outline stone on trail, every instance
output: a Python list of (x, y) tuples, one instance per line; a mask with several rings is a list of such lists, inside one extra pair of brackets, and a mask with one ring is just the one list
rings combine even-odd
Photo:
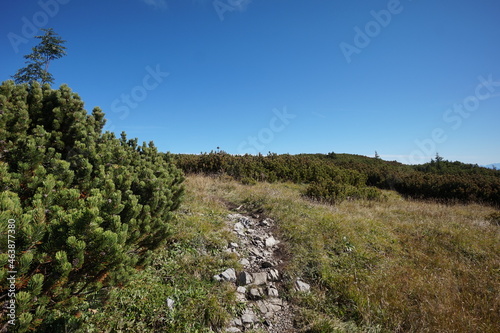
[(300, 292), (306, 292), (306, 293), (310, 291), (310, 285), (298, 279), (295, 284), (295, 289)]
[(265, 272), (258, 272), (252, 274), (253, 280), (253, 284), (258, 285), (262, 285), (266, 284), (267, 280), (267, 273)]
[(274, 224), (274, 221), (272, 219), (268, 218), (265, 219), (261, 221), (260, 221), (259, 225), (261, 226), (268, 227)]
[(234, 227), (234, 231), (238, 234), (240, 235), (244, 235), (244, 231), (245, 227), (241, 223), (237, 222), (238, 223), (235, 223)]
[(279, 281), (279, 279), (280, 279), (278, 270), (274, 269), (272, 269), (267, 273), (270, 281)]
[(269, 311), (267, 307), (265, 302), (261, 300), (260, 300), (256, 302), (256, 304), (260, 312), (264, 314), (268, 312)]
[(277, 297), (279, 296), (279, 292), (278, 291), (275, 287), (271, 286), (270, 285), (267, 289), (267, 295), (271, 297)]
[(242, 266), (246, 267), (249, 267), (250, 266), (250, 262), (247, 258), (243, 258), (242, 259), (241, 258), (239, 262)]
[(272, 247), (279, 243), (278, 242), (273, 236), (270, 237), (265, 239), (265, 246), (268, 247)]
[(236, 273), (234, 269), (232, 268), (230, 268), (224, 271), (224, 272), (220, 274), (220, 277), (226, 281), (232, 282), (236, 282)]
[(262, 290), (259, 288), (251, 288), (249, 294), (249, 298), (255, 300), (261, 299), (263, 295)]
[(253, 280), (252, 274), (244, 271), (238, 275), (238, 284), (241, 286), (247, 285), (252, 283), (254, 279)]
[(257, 320), (255, 315), (252, 310), (247, 310), (242, 316), (241, 318), (242, 322), (245, 327), (251, 327), (256, 320)]

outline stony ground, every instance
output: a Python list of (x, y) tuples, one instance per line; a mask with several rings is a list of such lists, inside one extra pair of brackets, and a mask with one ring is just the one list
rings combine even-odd
[[(279, 240), (271, 233), (275, 222), (270, 218), (259, 219), (239, 214), (230, 214), (228, 218), (229, 227), (237, 234), (239, 241), (229, 244), (227, 251), (236, 253), (239, 257), (244, 270), (239, 272), (234, 269), (230, 268), (218, 275), (214, 276), (216, 280), (233, 282), (237, 290), (238, 301), (246, 303), (246, 309), (241, 316), (233, 318), (226, 332), (243, 332), (253, 329), (260, 329), (270, 333), (296, 332), (293, 325), (293, 308), (280, 296), (281, 290), (281, 275), (279, 267), (283, 264), (283, 260), (279, 258), (278, 251)], [(298, 280), (294, 283), (296, 289), (303, 292), (309, 292), (309, 285), (302, 281)]]

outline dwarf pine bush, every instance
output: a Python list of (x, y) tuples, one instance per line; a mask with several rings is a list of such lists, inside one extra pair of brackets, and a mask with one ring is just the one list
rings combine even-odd
[[(162, 245), (168, 235), (173, 211), (179, 206), (183, 190), (183, 174), (169, 162), (169, 158), (158, 152), (153, 143), (138, 145), (136, 140), (127, 140), (125, 133), (118, 139), (110, 132), (103, 133), (104, 113), (97, 107), (89, 115), (83, 108), (83, 101), (65, 85), (54, 91), (48, 84), (16, 85), (10, 80), (0, 85), (0, 208), (1, 234), (0, 249), (0, 300), (2, 304), (0, 330), (6, 326), (14, 330), (63, 331), (78, 324), (79, 313), (89, 307), (89, 298), (104, 294), (112, 286), (124, 283), (134, 269), (147, 264), (152, 250)], [(9, 288), (7, 276), (11, 269), (7, 252), (7, 221), (15, 221), (16, 318), (15, 327), (9, 325), (4, 306)]]

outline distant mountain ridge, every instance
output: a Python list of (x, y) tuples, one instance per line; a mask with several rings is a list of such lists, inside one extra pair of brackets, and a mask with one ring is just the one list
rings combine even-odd
[(493, 168), (497, 169), (500, 169), (500, 163), (492, 163), (494, 164), (485, 165), (486, 168), (495, 169)]

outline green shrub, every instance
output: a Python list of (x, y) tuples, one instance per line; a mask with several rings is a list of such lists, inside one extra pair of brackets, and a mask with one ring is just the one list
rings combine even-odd
[(337, 183), (330, 180), (320, 180), (322, 181), (315, 182), (311, 184), (306, 188), (305, 195), (310, 198), (321, 201), (333, 204), (337, 204), (345, 200), (356, 200), (360, 199), (371, 200), (380, 200), (384, 197), (381, 191), (377, 188), (362, 186), (355, 186), (348, 184)]
[[(105, 296), (106, 287), (124, 283), (135, 268), (147, 264), (152, 250), (162, 245), (169, 233), (169, 225), (173, 211), (179, 206), (183, 190), (183, 176), (153, 144), (138, 146), (136, 140), (127, 140), (124, 132), (119, 140), (111, 133), (101, 133), (105, 122), (103, 112), (96, 107), (90, 116), (83, 108), (83, 101), (65, 85), (54, 91), (47, 85), (16, 85), (11, 81), (5, 81), (0, 88), (0, 221), (16, 220), (15, 236), (17, 260), (16, 265), (17, 272), (16, 281), (18, 330), (63, 331), (78, 326), (79, 313), (89, 307), (89, 297)], [(7, 249), (7, 224), (2, 223), (0, 248)], [(6, 301), (7, 281), (2, 278), (0, 300)], [(3, 260), (0, 275), (5, 276), (8, 268)]]

